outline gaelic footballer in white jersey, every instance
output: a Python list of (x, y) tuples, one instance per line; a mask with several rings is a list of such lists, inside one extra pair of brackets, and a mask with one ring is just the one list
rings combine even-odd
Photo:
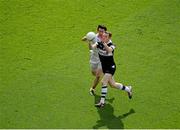
[[(99, 58), (98, 49), (96, 48), (90, 48), (90, 65), (92, 70), (101, 69), (102, 69), (101, 63)], [(98, 34), (96, 34), (96, 36), (94, 40), (90, 41), (91, 46), (92, 45), (96, 43), (101, 41), (99, 37), (98, 38)]]
[(108, 29), (103, 25), (98, 25), (97, 30), (97, 34), (96, 34), (92, 32), (87, 33), (82, 39), (82, 41), (87, 41), (89, 46), (90, 58), (90, 64), (92, 75), (96, 77), (95, 78), (92, 85), (90, 89), (90, 94), (93, 95), (94, 95), (96, 86), (97, 86), (100, 80), (100, 78), (102, 74), (102, 68), (101, 63), (99, 57), (97, 48), (92, 48), (91, 46), (95, 44), (96, 42), (100, 42), (102, 37), (102, 34)]

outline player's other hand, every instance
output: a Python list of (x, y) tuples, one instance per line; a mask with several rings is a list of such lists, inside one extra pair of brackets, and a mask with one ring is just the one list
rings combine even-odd
[(103, 42), (103, 45), (107, 45), (107, 43)]
[(87, 41), (87, 38), (85, 36), (80, 40), (84, 41)]

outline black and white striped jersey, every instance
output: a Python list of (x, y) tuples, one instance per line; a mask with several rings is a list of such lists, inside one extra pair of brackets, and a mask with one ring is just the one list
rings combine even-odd
[(113, 56), (114, 55), (114, 51), (115, 47), (111, 40), (107, 43), (108, 47), (110, 47), (114, 50), (110, 53), (108, 53), (104, 46), (102, 42), (98, 42), (96, 43), (97, 45), (99, 57), (102, 64), (107, 65), (114, 65), (115, 64)]

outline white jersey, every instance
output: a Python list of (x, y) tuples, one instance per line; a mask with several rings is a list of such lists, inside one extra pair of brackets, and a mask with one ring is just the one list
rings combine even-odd
[[(98, 53), (98, 49), (97, 48), (93, 48), (95, 49), (90, 50), (90, 63), (96, 64), (101, 62), (100, 61)], [(95, 44), (96, 42), (100, 42), (102, 41), (98, 38), (98, 34), (96, 34), (96, 36), (95, 41), (94, 39), (91, 43), (90, 41), (90, 44)]]

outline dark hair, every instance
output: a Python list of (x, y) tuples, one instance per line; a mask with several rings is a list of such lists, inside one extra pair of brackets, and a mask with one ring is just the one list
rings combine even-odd
[(113, 37), (112, 36), (112, 33), (107, 31), (104, 33), (108, 34), (109, 38)]
[(98, 25), (97, 30), (100, 28), (105, 30), (106, 32), (107, 30), (106, 26), (102, 25)]

